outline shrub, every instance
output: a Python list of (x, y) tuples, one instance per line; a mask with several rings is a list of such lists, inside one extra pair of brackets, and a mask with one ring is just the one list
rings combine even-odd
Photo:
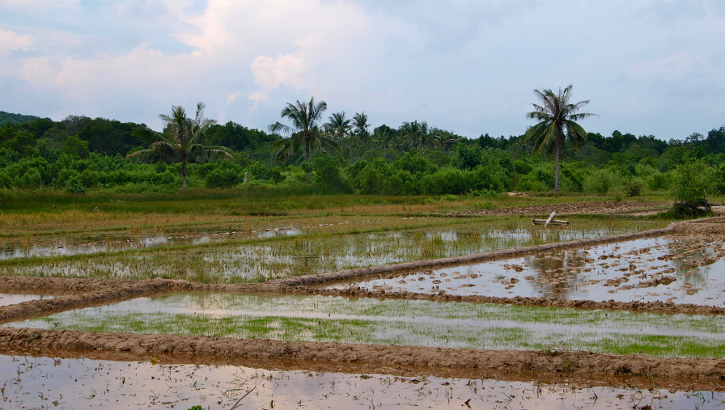
[(83, 194), (86, 190), (86, 186), (79, 175), (77, 174), (71, 176), (65, 181), (65, 185), (64, 190), (67, 192), (74, 194)]
[(205, 182), (206, 186), (210, 188), (222, 188), (235, 186), (243, 181), (243, 172), (240, 166), (230, 161), (223, 161), (219, 166), (208, 173)]
[(585, 182), (585, 189), (587, 192), (594, 193), (600, 195), (605, 195), (611, 190), (614, 185), (615, 178), (610, 171), (601, 169), (603, 170), (596, 170), (592, 172)]
[(625, 183), (623, 187), (623, 191), (625, 195), (629, 197), (633, 197), (640, 196), (644, 189), (645, 185), (641, 180), (637, 179), (631, 179)]
[(674, 202), (672, 210), (675, 216), (683, 218), (699, 216), (709, 211), (709, 205), (706, 197), (707, 192), (711, 191), (715, 181), (715, 171), (710, 167), (701, 159), (696, 160), (686, 159), (686, 161), (675, 169), (670, 189)]

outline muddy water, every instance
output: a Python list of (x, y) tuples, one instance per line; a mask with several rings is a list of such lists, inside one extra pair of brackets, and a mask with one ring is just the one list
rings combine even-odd
[[(401, 276), (390, 275), (353, 284), (368, 290), (404, 291), (418, 293), (445, 293), (453, 295), (514, 296), (557, 298), (567, 300), (661, 301), (717, 306), (725, 304), (725, 251), (722, 238), (702, 235), (677, 235), (636, 240), (581, 249), (567, 250), (518, 258), (412, 273)], [(326, 287), (339, 289), (347, 287), (354, 282), (345, 282)]]
[(535, 409), (543, 410), (567, 408), (596, 409), (602, 408), (623, 409), (710, 409), (722, 407), (725, 393), (713, 391), (675, 391), (661, 390), (654, 386), (649, 390), (616, 386), (594, 386), (577, 383), (547, 383), (536, 381), (525, 382), (488, 379), (445, 378), (426, 376), (398, 376), (391, 374), (348, 374), (336, 372), (281, 371), (239, 366), (218, 366), (167, 364), (153, 362), (122, 362), (99, 360), (0, 355), (0, 383), (2, 393), (0, 409), (37, 408), (77, 409), (84, 408), (163, 408), (187, 409), (198, 405), (205, 409), (228, 409), (239, 403), (239, 409), (292, 409), (296, 408), (319, 409), (359, 408), (378, 409), (448, 408)]
[(52, 297), (47, 295), (27, 294), (10, 294), (0, 293), (0, 306), (6, 306), (23, 302), (42, 299)]
[(6, 324), (11, 327), (94, 332), (125, 332), (129, 333), (264, 339), (305, 342), (333, 342), (486, 349), (548, 350), (581, 350), (605, 353), (636, 354), (671, 357), (725, 357), (725, 317), (694, 315), (663, 315), (622, 311), (592, 311), (571, 309), (393, 299), (348, 298), (319, 296), (219, 294), (210, 293), (178, 293), (161, 296), (139, 298), (110, 305), (87, 308)]

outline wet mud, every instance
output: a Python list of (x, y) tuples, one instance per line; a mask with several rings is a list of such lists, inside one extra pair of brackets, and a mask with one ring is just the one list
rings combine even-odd
[(532, 351), (435, 348), (416, 346), (390, 346), (332, 343), (285, 342), (270, 340), (249, 340), (161, 335), (148, 335), (0, 328), (0, 353), (7, 354), (16, 349), (48, 349), (70, 351), (102, 351), (109, 354), (117, 353), (135, 357), (154, 357), (158, 355), (168, 355), (193, 361), (205, 358), (225, 358), (319, 362), (342, 366), (349, 364), (425, 369), (467, 369), (484, 373), (488, 370), (504, 370), (508, 373), (561, 374), (584, 377), (588, 375), (639, 376), (667, 379), (682, 379), (721, 383), (725, 378), (725, 360), (665, 358), (633, 355), (621, 356), (575, 351), (536, 352)]

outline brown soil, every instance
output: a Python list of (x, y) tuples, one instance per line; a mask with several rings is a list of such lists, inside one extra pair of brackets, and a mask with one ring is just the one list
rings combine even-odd
[(536, 205), (530, 206), (499, 208), (501, 209), (470, 210), (458, 213), (456, 214), (475, 215), (524, 215), (528, 216), (547, 215), (554, 211), (558, 214), (604, 214), (608, 215), (617, 214), (624, 214), (647, 211), (664, 211), (669, 208), (669, 204), (665, 204), (661, 202), (651, 202), (609, 201), (607, 202), (573, 203), (563, 204)]
[(489, 372), (499, 374), (502, 369), (508, 374), (534, 374), (540, 377), (546, 375), (585, 378), (589, 377), (598, 378), (604, 375), (649, 377), (659, 379), (663, 382), (687, 384), (708, 383), (711, 389), (714, 382), (719, 389), (725, 388), (721, 381), (725, 379), (725, 360), (666, 358), (632, 355), (626, 356), (581, 352), (541, 352), (506, 350), (484, 350), (437, 348), (414, 346), (390, 346), (332, 343), (281, 342), (270, 340), (251, 340), (162, 335), (145, 335), (0, 328), (0, 353), (15, 354), (19, 351), (103, 352), (117, 360), (127, 360), (131, 358), (172, 357), (178, 360), (193, 362), (222, 361), (230, 364), (234, 361), (255, 360), (259, 361), (272, 360), (289, 363), (326, 363), (328, 368), (349, 370), (349, 366), (361, 366), (371, 369), (414, 369), (436, 373), (454, 370), (456, 374), (472, 374), (487, 377)]

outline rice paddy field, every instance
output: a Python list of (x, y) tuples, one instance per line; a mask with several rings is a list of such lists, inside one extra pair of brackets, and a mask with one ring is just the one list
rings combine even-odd
[[(109, 242), (77, 241), (71, 244), (66, 240), (55, 246), (31, 243), (23, 249), (12, 245), (0, 260), (0, 275), (75, 277), (107, 279), (143, 279), (151, 277), (192, 280), (207, 283), (232, 283), (257, 282), (286, 277), (321, 273), (345, 269), (464, 255), (548, 243), (567, 241), (641, 231), (666, 225), (661, 223), (630, 221), (626, 223), (605, 219), (581, 219), (576, 227), (554, 227), (550, 229), (535, 226), (526, 218), (508, 217), (497, 220), (485, 217), (483, 221), (470, 218), (410, 217), (403, 220), (398, 228), (384, 219), (337, 219), (335, 223), (325, 217), (320, 224), (307, 220), (306, 225), (259, 228), (252, 233), (254, 239), (238, 239), (239, 232), (232, 230), (219, 233), (188, 232), (129, 240), (116, 247)], [(173, 245), (178, 236), (191, 243)]]
[(188, 409), (198, 405), (203, 409), (230, 409), (236, 404), (248, 409), (338, 409), (342, 408), (381, 409), (485, 408), (490, 409), (630, 409), (637, 408), (718, 409), (725, 403), (725, 393), (713, 391), (673, 391), (622, 386), (585, 385), (573, 382), (551, 383), (512, 381), (489, 378), (452, 378), (428, 376), (398, 376), (386, 374), (350, 374), (335, 371), (279, 370), (241, 366), (164, 364), (149, 361), (137, 362), (0, 355), (0, 367), (7, 370), (0, 377), (2, 397), (0, 408), (67, 409), (92, 408), (141, 408)]
[[(657, 301), (718, 306), (725, 305), (725, 258), (724, 237), (720, 235), (669, 235), (581, 248), (542, 253), (516, 258), (409, 273), (401, 275), (355, 282), (355, 285), (364, 289), (439, 294), (466, 295), (542, 297), (570, 300), (612, 300), (624, 302), (637, 301)], [(326, 286), (330, 288), (343, 288), (350, 285), (346, 283)]]
[[(371, 276), (309, 286), (301, 293), (277, 284), (274, 280), (357, 268), (445, 258), (648, 231), (667, 227), (671, 221), (655, 216), (662, 203), (639, 204), (555, 198), (450, 201), (420, 200), (381, 201), (355, 198), (316, 198), (257, 201), (207, 199), (204, 204), (181, 201), (163, 203), (60, 204), (58, 209), (0, 213), (0, 293), (0, 408), (235, 408), (499, 408), (503, 409), (608, 408), (722, 408), (725, 370), (725, 318), (718, 309), (725, 305), (725, 250), (717, 219), (714, 232), (678, 233), (526, 253), (512, 258)], [(59, 345), (49, 352), (32, 348), (44, 338), (60, 340), (75, 331), (87, 335), (152, 335), (199, 338), (201, 344), (235, 341), (268, 341), (269, 349), (289, 343), (310, 343), (337, 351), (344, 361), (321, 368), (319, 363), (296, 362), (289, 347), (266, 364), (231, 365), (203, 356), (173, 360), (149, 357), (150, 342), (114, 352), (114, 346), (90, 348), (109, 352), (103, 359), (86, 357), (83, 348)], [(377, 368), (369, 372), (345, 365), (343, 353), (354, 346), (391, 346), (445, 350), (450, 357), (466, 351), (537, 352), (541, 362), (560, 360), (543, 373), (503, 376), (478, 369)], [(516, 297), (699, 305), (716, 309), (706, 314), (666, 313), (516, 305)], [(597, 375), (565, 377), (574, 366), (559, 357), (568, 352), (624, 357), (646, 370), (603, 370)], [(705, 368), (695, 387), (664, 388), (652, 361)], [(427, 301), (397, 294), (510, 297), (512, 304), (490, 304), (452, 299)], [(533, 226), (530, 218), (546, 216), (558, 205), (572, 211), (568, 226)], [(323, 292), (353, 288), (364, 291), (353, 296), (331, 296)], [(134, 283), (148, 283), (148, 290), (120, 291)], [(45, 332), (25, 337), (34, 328)], [(496, 371), (512, 371), (499, 363)], [(603, 382), (601, 374), (617, 376)]]
[(725, 316), (670, 315), (621, 311), (583, 311), (574, 309), (396, 299), (349, 298), (322, 296), (218, 294), (185, 292), (147, 298), (137, 298), (115, 304), (69, 311), (5, 325), (13, 327), (94, 332), (114, 332), (256, 339), (303, 342), (331, 342), (481, 349), (552, 350), (572, 350), (619, 354), (642, 354), (654, 356), (697, 358), (725, 358)]

